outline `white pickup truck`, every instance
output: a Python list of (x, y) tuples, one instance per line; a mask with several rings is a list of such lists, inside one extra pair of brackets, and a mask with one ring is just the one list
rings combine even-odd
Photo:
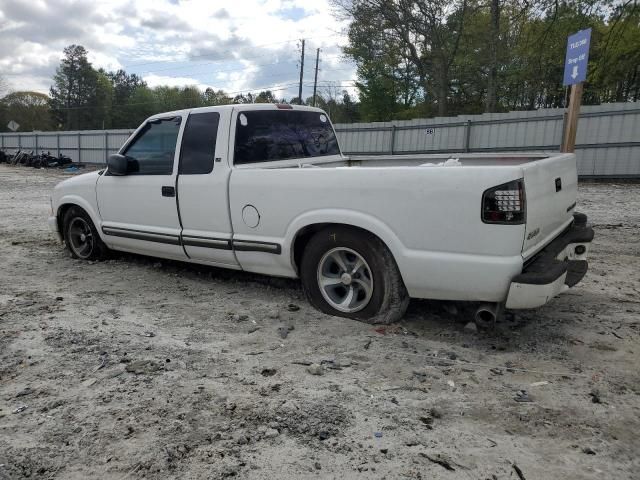
[(587, 271), (586, 255), (594, 235), (584, 214), (575, 213), (577, 184), (576, 163), (574, 154), (460, 154), (456, 160), (436, 155), (343, 157), (327, 114), (317, 108), (285, 105), (231, 105), (170, 112), (149, 117), (132, 135), (117, 154), (110, 157), (106, 169), (67, 179), (54, 188), (49, 225), (77, 259), (98, 259), (110, 249), (284, 277), (299, 277), (309, 301), (322, 312), (377, 323), (394, 322), (403, 316), (410, 297), (480, 302), (477, 320), (491, 320), (500, 306), (515, 309), (539, 307), (580, 280)]

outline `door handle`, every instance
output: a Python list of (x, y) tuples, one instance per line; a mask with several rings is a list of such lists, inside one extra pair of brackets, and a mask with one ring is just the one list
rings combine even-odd
[(162, 186), (161, 192), (162, 190), (162, 196), (167, 197), (175, 197), (175, 187), (171, 186)]
[(562, 188), (562, 186), (561, 177), (559, 177), (555, 179), (555, 186), (556, 192), (559, 192)]

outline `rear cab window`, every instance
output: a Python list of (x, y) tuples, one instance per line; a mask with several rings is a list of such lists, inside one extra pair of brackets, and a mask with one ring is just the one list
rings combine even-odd
[(243, 111), (237, 115), (236, 126), (234, 156), (234, 164), (239, 165), (245, 164), (338, 155), (340, 152), (334, 131), (328, 119), (324, 113), (316, 111), (276, 110), (256, 110), (254, 111)]

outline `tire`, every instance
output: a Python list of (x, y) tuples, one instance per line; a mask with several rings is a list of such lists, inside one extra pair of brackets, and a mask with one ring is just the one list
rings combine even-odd
[(81, 207), (71, 207), (65, 213), (63, 219), (63, 234), (66, 246), (72, 257), (84, 260), (98, 260), (104, 258), (108, 251), (107, 247), (102, 241), (97, 230), (88, 214)]
[(338, 226), (324, 229), (315, 234), (306, 245), (301, 262), (300, 274), (304, 292), (311, 304), (320, 311), (331, 315), (354, 319), (372, 324), (388, 324), (399, 321), (403, 317), (409, 302), (409, 298), (396, 263), (391, 253), (383, 242), (373, 235), (348, 227)]

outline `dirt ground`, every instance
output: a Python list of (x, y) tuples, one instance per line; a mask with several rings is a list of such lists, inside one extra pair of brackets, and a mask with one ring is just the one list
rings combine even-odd
[(577, 209), (588, 214), (596, 230), (589, 273), (580, 285), (538, 310), (508, 315), (494, 330), (474, 332), (464, 328), (473, 315), (469, 307), (442, 302), (413, 301), (403, 322), (382, 329), (320, 314), (307, 305), (297, 282), (118, 253), (110, 260), (93, 264), (71, 259), (46, 228), (50, 190), (65, 174), (0, 164), (0, 479), (40, 478), (49, 479), (219, 478), (268, 479), (625, 479), (640, 478), (640, 184), (581, 184)]

